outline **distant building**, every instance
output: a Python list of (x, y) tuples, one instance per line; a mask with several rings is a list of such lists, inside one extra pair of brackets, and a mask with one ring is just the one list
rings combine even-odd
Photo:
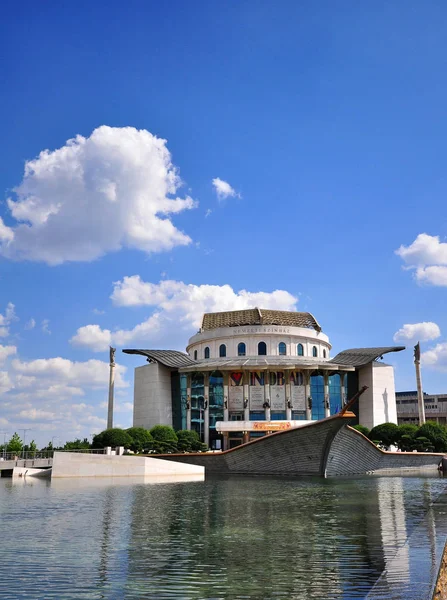
[[(396, 393), (396, 403), (398, 424), (406, 424), (410, 423), (419, 424), (418, 409), (418, 404), (417, 391), (403, 391)], [(435, 421), (442, 425), (447, 425), (447, 394), (428, 395), (424, 392), (424, 398), (425, 414), (426, 420)]]
[(344, 351), (330, 358), (331, 344), (312, 314), (305, 312), (253, 309), (204, 314), (200, 331), (190, 339), (185, 353), (171, 350), (125, 349), (125, 353), (143, 355), (150, 364), (135, 369), (133, 425), (149, 428), (156, 424), (172, 425), (177, 429), (194, 429), (211, 448), (229, 448), (278, 429), (289, 428), (336, 414), (363, 385), (369, 386), (353, 409), (362, 424), (370, 427), (387, 421), (397, 423), (393, 367), (377, 361), (387, 352), (402, 351), (404, 347), (357, 348)]

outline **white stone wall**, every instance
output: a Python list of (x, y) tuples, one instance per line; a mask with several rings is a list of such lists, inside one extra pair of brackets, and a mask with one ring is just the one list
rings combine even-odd
[[(292, 327), (270, 326), (246, 326), (248, 327), (221, 328), (199, 333), (190, 338), (186, 352), (194, 359), (194, 351), (197, 351), (197, 359), (203, 359), (205, 348), (210, 347), (210, 358), (219, 358), (219, 348), (221, 344), (226, 344), (226, 357), (238, 357), (238, 344), (243, 341), (246, 345), (246, 356), (258, 356), (258, 343), (262, 341), (266, 343), (268, 356), (279, 356), (279, 343), (284, 342), (286, 346), (286, 356), (297, 356), (297, 344), (302, 343), (305, 359), (313, 358), (312, 353), (313, 346), (317, 347), (318, 361), (329, 360), (331, 345), (327, 336), (312, 329)], [(324, 350), (327, 354), (324, 358)]]
[(133, 426), (149, 429), (155, 425), (160, 424), (172, 426), (171, 373), (169, 369), (157, 363), (152, 363), (135, 369), (134, 390), (134, 403)]
[(55, 452), (53, 461), (52, 478), (87, 477), (147, 477), (165, 475), (199, 475), (204, 476), (204, 467), (183, 463), (153, 458), (126, 456), (119, 456), (83, 453)]
[(365, 385), (369, 388), (360, 396), (359, 403), (359, 418), (360, 424), (364, 425), (370, 429), (375, 426), (382, 423), (387, 422), (397, 423), (397, 417), (394, 376), (394, 370), (392, 366), (377, 362), (373, 362), (359, 370), (359, 389)]

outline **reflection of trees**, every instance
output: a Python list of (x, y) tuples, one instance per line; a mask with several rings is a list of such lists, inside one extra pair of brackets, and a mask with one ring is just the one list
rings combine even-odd
[(378, 479), (337, 481), (246, 478), (231, 477), (227, 479), (210, 479), (205, 483), (141, 486), (135, 488), (134, 503), (131, 510), (131, 541), (129, 547), (130, 576), (133, 593), (141, 597), (162, 598), (165, 590), (178, 597), (199, 598), (271, 597), (275, 593), (289, 599), (335, 598), (361, 587), (367, 593), (385, 567), (379, 501)]

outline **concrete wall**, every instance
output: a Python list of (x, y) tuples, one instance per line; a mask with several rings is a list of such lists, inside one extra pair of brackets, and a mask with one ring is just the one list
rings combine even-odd
[(359, 370), (359, 389), (365, 385), (369, 388), (360, 396), (359, 403), (359, 423), (371, 429), (376, 425), (386, 422), (397, 423), (397, 417), (394, 376), (394, 370), (392, 366), (376, 362), (372, 362)]
[(169, 462), (149, 457), (119, 456), (82, 453), (54, 452), (52, 478), (75, 477), (147, 477), (164, 475), (168, 476), (175, 475), (204, 475), (204, 467), (174, 462)]
[(152, 363), (135, 369), (134, 388), (134, 403), (133, 426), (149, 429), (158, 424), (168, 425), (173, 426), (172, 413), (171, 380), (171, 373), (169, 369), (157, 363)]

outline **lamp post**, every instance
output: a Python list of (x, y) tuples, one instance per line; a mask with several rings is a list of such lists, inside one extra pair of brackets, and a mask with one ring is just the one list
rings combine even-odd
[(0, 431), (0, 433), (3, 433), (4, 435), (3, 453), (3, 457), (5, 460), (6, 456), (6, 436), (7, 436), (9, 432), (5, 431)]
[[(23, 431), (23, 449), (26, 445), (26, 432), (33, 430), (30, 428), (24, 428), (19, 431)], [(26, 450), (21, 451), (24, 453), (25, 451)]]

